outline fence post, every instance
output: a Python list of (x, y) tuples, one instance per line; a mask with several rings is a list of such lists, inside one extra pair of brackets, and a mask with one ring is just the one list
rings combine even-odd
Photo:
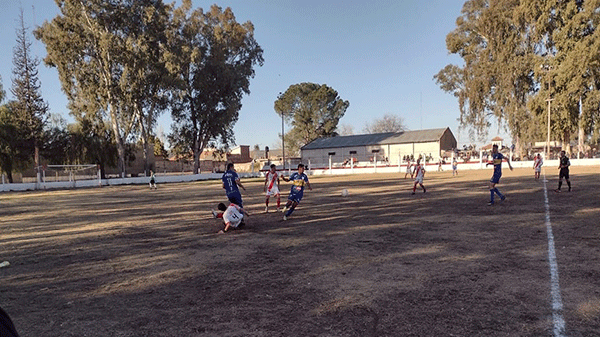
[(480, 169), (483, 168), (482, 161), (483, 163), (483, 157), (482, 159), (483, 152), (484, 151), (480, 149), (480, 157), (479, 155), (480, 159), (479, 158), (480, 165)]
[(374, 165), (374, 173), (378, 172), (377, 171), (377, 156), (375, 152), (373, 155), (374, 161), (373, 159)]
[(332, 157), (333, 156), (329, 155), (329, 172), (331, 176), (333, 174), (332, 169)]

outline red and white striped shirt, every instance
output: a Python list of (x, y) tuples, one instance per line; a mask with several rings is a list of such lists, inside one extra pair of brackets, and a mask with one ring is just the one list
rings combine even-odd
[(273, 187), (277, 187), (278, 189), (278, 173), (276, 172), (274, 173), (270, 171), (266, 173), (267, 191), (270, 191)]

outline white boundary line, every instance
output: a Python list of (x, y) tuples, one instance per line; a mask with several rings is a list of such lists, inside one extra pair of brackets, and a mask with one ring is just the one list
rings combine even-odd
[(566, 336), (565, 331), (565, 322), (562, 314), (563, 306), (560, 292), (558, 266), (556, 259), (554, 240), (550, 218), (550, 213), (547, 188), (547, 180), (544, 169), (544, 188), (545, 210), (545, 222), (548, 240), (548, 256), (550, 272), (552, 307), (553, 325), (553, 332), (555, 337), (562, 337)]

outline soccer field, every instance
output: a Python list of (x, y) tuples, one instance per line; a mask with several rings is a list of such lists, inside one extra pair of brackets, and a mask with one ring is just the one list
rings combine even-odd
[[(226, 199), (220, 182), (162, 184), (152, 191), (146, 186), (121, 186), (85, 189), (0, 194), (0, 261), (10, 261), (10, 267), (0, 268), (0, 306), (10, 314), (21, 336), (461, 336), (552, 336), (563, 327), (565, 336), (600, 336), (600, 169), (596, 167), (571, 167), (572, 192), (556, 193), (558, 169), (546, 167), (547, 203), (543, 178), (535, 182), (532, 169), (505, 169), (498, 188), (508, 198), (490, 207), (487, 183), (493, 170), (463, 171), (455, 178), (451, 171), (426, 173), (424, 183), (428, 192), (412, 195), (412, 179), (403, 179), (405, 173), (310, 177), (313, 191), (305, 191), (304, 198), (289, 220), (283, 222), (281, 213), (264, 213), (263, 180), (242, 180), (244, 205), (251, 215), (245, 228), (217, 235), (223, 224), (209, 212)], [(291, 184), (281, 182), (283, 206)], [(350, 191), (347, 197), (340, 196), (343, 189)]]

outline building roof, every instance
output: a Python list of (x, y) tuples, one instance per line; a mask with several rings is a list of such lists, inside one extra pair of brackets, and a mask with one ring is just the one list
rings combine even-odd
[(491, 140), (494, 141), (503, 141), (503, 138), (502, 138), (498, 136), (495, 137)]
[(418, 143), (439, 141), (448, 128), (442, 128), (438, 129), (431, 129), (411, 131), (407, 131), (396, 133), (391, 132), (387, 133), (368, 134), (345, 136), (341, 136), (326, 138), (318, 138), (300, 149), (307, 150), (329, 148), (356, 147), (360, 146), (375, 145), (400, 144), (411, 143)]

